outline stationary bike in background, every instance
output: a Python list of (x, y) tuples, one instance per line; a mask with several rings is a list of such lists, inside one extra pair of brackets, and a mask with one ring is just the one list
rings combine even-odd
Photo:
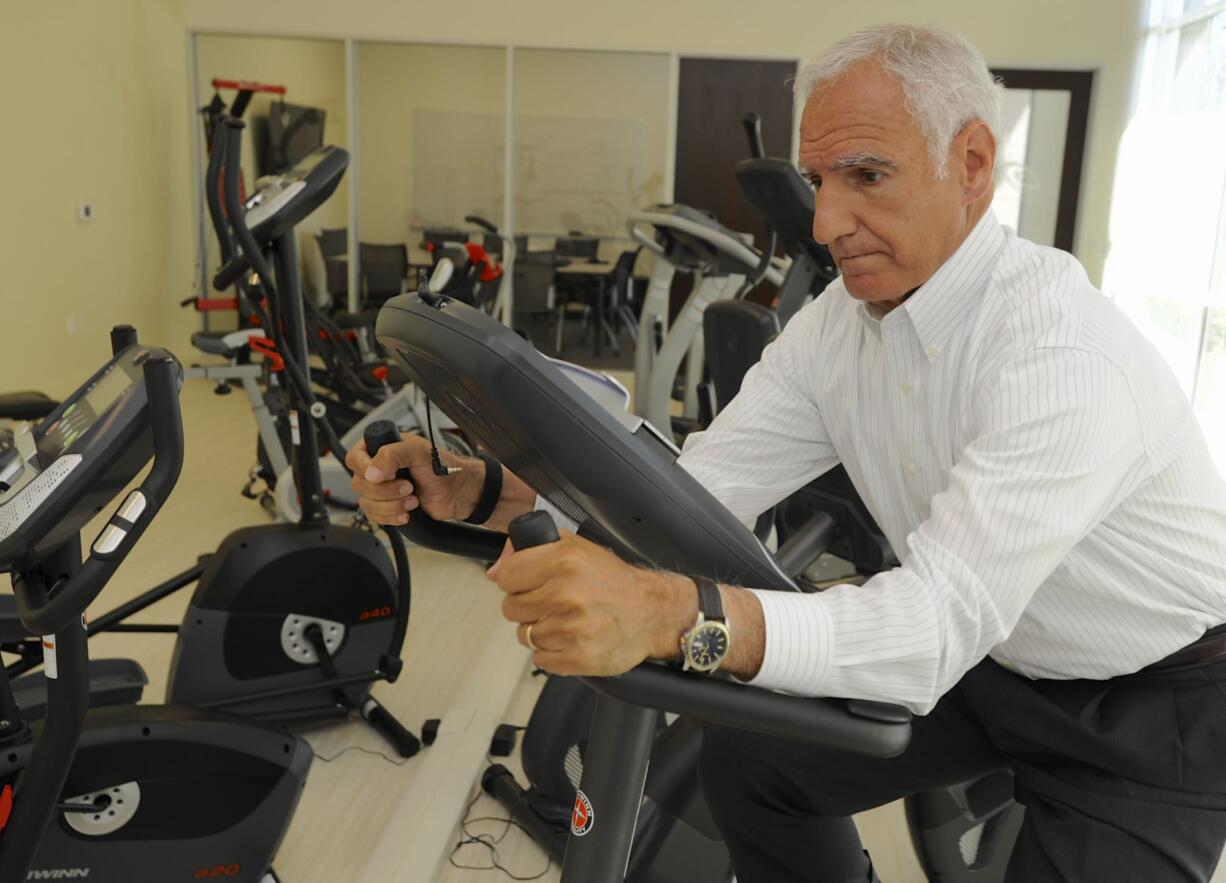
[(509, 269), (514, 262), (515, 244), (512, 238), (503, 235), (496, 225), (479, 215), (466, 215), (464, 221), (482, 230), (482, 243), (473, 242), (467, 231), (448, 228), (424, 229), (422, 246), (431, 256), (432, 269), (428, 287), (431, 292), (451, 297), (497, 315), (505, 299), (510, 277)]
[[(774, 310), (740, 298), (710, 305), (704, 316), (704, 335), (717, 413), (737, 394), (745, 374), (761, 357), (763, 351), (798, 310), (821, 293), (838, 274), (828, 251), (811, 237), (815, 199), (813, 190), (789, 160), (764, 157), (758, 114), (750, 113), (744, 119), (753, 157), (737, 164), (736, 177), (745, 195), (764, 216), (768, 227), (792, 257), (792, 264), (780, 290)], [(1004, 769), (972, 782), (907, 797), (905, 807), (913, 846), (929, 880), (944, 883), (999, 883), (1003, 878), (1025, 810), (1012, 800), (1012, 773)], [(854, 577), (865, 578), (898, 565), (897, 559), (843, 467), (839, 464), (776, 506), (772, 518), (781, 549), (827, 551), (853, 565)], [(815, 555), (797, 559), (791, 570), (798, 575), (813, 563)], [(824, 544), (811, 542), (823, 534), (828, 537)]]
[[(37, 683), (16, 691), (6, 668), (0, 671), (0, 882), (84, 877), (140, 883), (222, 876), (242, 883), (275, 882), (270, 866), (297, 804), (313, 755), (304, 741), (274, 728), (218, 712), (171, 706), (137, 705), (140, 683), (121, 696), (88, 656), (83, 616), (158, 513), (177, 480), (183, 460), (183, 438), (178, 405), (179, 365), (167, 351), (138, 344), (131, 327), (112, 331), (113, 358), (38, 424), (18, 431), (14, 447), (0, 457), (5, 483), (0, 498), (0, 570), (12, 574), (14, 610), (28, 634), (38, 635), (44, 672)], [(83, 556), (79, 532), (142, 471), (152, 457), (153, 465), (140, 487), (128, 493)], [(6, 616), (5, 633), (16, 629)]]

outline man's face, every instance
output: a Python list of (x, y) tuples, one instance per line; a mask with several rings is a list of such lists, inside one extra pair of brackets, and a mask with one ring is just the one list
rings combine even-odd
[[(930, 277), (955, 250), (969, 230), (965, 181), (952, 157), (946, 178), (938, 181), (929, 156), (927, 142), (907, 109), (899, 83), (870, 60), (854, 65), (838, 80), (820, 89), (806, 104), (801, 123), (799, 154), (801, 170), (816, 188), (816, 208), (813, 221), (814, 238), (828, 246), (852, 296), (890, 309)], [(958, 138), (950, 154), (957, 154)]]

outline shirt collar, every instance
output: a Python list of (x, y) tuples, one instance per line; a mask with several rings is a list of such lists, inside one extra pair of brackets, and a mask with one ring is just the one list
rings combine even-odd
[(1005, 233), (990, 207), (952, 256), (902, 304), (930, 361), (936, 359), (954, 332), (965, 319), (974, 304), (982, 297), (1005, 241)]

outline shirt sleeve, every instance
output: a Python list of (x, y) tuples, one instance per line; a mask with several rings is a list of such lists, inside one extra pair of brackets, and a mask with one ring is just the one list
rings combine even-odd
[(738, 393), (703, 432), (689, 434), (678, 462), (747, 526), (760, 514), (838, 463), (814, 396), (801, 380), (819, 375), (820, 331), (824, 303), (821, 297), (798, 313), (779, 337), (765, 348), (762, 358), (747, 373)]
[(756, 591), (765, 613), (765, 662), (752, 684), (802, 695), (873, 699), (902, 704), (923, 715), (970, 669), (1010, 635), (1031, 599), (1069, 551), (1150, 473), (1134, 397), (1121, 370), (1101, 355), (1070, 348), (1051, 348), (1032, 351), (1005, 365), (977, 398), (967, 419), (971, 439), (949, 472), (947, 487), (933, 498), (929, 515), (908, 538), (897, 568), (869, 579), (863, 586), (840, 585), (814, 596)]

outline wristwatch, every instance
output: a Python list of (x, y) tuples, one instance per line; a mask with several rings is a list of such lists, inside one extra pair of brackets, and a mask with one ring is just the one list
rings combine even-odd
[(699, 611), (697, 623), (681, 636), (680, 643), (684, 663), (683, 670), (692, 670), (708, 673), (714, 673), (728, 655), (730, 642), (730, 631), (723, 612), (719, 589), (713, 580), (702, 576), (693, 578), (697, 587), (699, 598)]

